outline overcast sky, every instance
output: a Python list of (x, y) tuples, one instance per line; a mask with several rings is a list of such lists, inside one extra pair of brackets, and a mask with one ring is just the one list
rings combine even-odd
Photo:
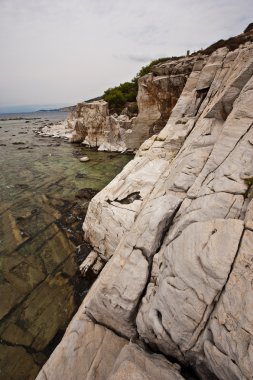
[(101, 95), (105, 89), (131, 79), (143, 65), (154, 59), (165, 56), (184, 55), (189, 48), (191, 52), (205, 47), (222, 38), (226, 38), (241, 33), (252, 20), (252, 0), (102, 0), (0, 0), (0, 112), (6, 111), (8, 106), (31, 105), (46, 106), (71, 105), (84, 100)]

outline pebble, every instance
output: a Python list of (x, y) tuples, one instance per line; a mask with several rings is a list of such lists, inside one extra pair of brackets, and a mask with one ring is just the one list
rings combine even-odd
[(80, 160), (82, 162), (86, 162), (90, 160), (87, 156), (83, 156), (85, 157), (81, 157)]

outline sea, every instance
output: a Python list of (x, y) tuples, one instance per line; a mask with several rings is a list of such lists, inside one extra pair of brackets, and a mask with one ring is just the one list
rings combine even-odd
[[(42, 137), (35, 132), (44, 125), (64, 121), (69, 115), (64, 112), (37, 112), (33, 113), (0, 115), (0, 291), (0, 380), (33, 380), (53, 350), (61, 339), (67, 326), (94, 280), (92, 277), (82, 278), (77, 268), (90, 251), (89, 243), (84, 242), (82, 225), (91, 198), (112, 180), (133, 157), (130, 155), (92, 150), (77, 144), (72, 144), (60, 138)], [(79, 161), (81, 156), (88, 156), (91, 160), (84, 163)]]

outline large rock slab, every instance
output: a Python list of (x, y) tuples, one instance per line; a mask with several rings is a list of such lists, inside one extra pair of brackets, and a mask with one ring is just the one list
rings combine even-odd
[(204, 345), (204, 350), (205, 362), (209, 369), (221, 380), (232, 379), (252, 379), (253, 351), (253, 300), (252, 295), (253, 273), (253, 254), (252, 250), (253, 244), (253, 231), (245, 231), (240, 246), (238, 254), (234, 263), (233, 270), (226, 285), (223, 293), (209, 321), (203, 341), (200, 343)]
[(127, 116), (124, 116), (117, 118), (109, 114), (108, 103), (102, 100), (99, 101), (87, 102), (79, 103), (68, 119), (68, 125), (73, 131), (71, 139), (72, 142), (81, 142), (85, 145), (99, 148), (99, 150), (120, 151), (126, 151), (125, 139), (126, 129), (130, 129), (132, 122)]
[(111, 331), (102, 326), (95, 324), (85, 315), (82, 307), (81, 307), (69, 326), (63, 339), (42, 369), (36, 380), (61, 380), (65, 379), (72, 380), (107, 380), (114, 365), (114, 363), (121, 350), (128, 342), (124, 339), (116, 335)]
[(174, 195), (168, 194), (149, 200), (138, 217), (131, 230), (121, 241), (117, 249), (96, 283), (92, 291), (93, 295), (86, 304), (86, 311), (99, 322), (109, 327), (123, 335), (129, 338), (136, 335), (135, 320), (136, 308), (139, 302), (149, 278), (149, 270), (152, 258), (161, 244), (162, 237), (174, 214), (182, 200)]
[(174, 363), (174, 365), (167, 361), (162, 355), (152, 354), (146, 352), (135, 344), (131, 343), (122, 349), (120, 354), (117, 359), (111, 374), (108, 380), (152, 380), (156, 379), (163, 380), (182, 380), (184, 379), (180, 374), (180, 367)]
[(85, 301), (75, 316), (67, 330), (64, 337), (38, 375), (36, 380), (108, 380), (137, 379), (181, 380), (185, 379), (180, 375), (181, 370), (180, 366), (169, 362), (164, 356), (146, 352), (136, 344), (130, 343), (126, 340), (118, 336), (110, 330), (91, 321), (84, 312)]
[[(185, 353), (193, 348), (199, 337), (227, 280), (235, 258), (243, 228), (243, 221), (229, 220), (214, 220), (206, 222), (193, 223), (185, 229), (179, 237), (170, 243), (163, 254), (163, 260), (161, 264), (157, 284), (157, 289), (147, 292), (137, 316), (137, 326), (139, 334), (144, 338), (147, 343), (155, 344), (163, 352), (168, 355), (173, 355), (184, 361)], [(234, 231), (231, 237), (230, 230)]]
[(165, 160), (161, 159), (151, 161), (146, 158), (140, 158), (130, 162), (116, 178), (104, 189), (93, 198), (89, 205), (88, 212), (83, 227), (85, 234), (85, 238), (93, 247), (97, 251), (108, 260), (114, 253), (123, 236), (131, 229), (141, 208), (143, 203), (152, 191), (166, 167), (167, 163)]

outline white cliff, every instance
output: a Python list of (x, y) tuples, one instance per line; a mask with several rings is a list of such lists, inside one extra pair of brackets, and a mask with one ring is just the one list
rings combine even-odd
[(108, 103), (102, 100), (98, 101), (94, 101), (89, 103), (79, 103), (69, 117), (68, 122), (69, 127), (73, 129), (73, 133), (71, 139), (72, 142), (81, 142), (86, 146), (101, 148), (98, 150), (121, 151), (126, 151), (125, 139), (124, 136), (131, 127), (132, 122), (126, 115), (116, 118), (115, 116), (109, 115)]
[[(199, 57), (194, 60), (190, 74), (182, 93), (165, 127), (142, 144), (136, 156), (112, 182), (92, 199), (84, 224), (85, 238), (92, 246), (98, 257), (107, 262), (70, 325), (63, 339), (38, 376), (38, 380), (77, 379), (180, 379), (184, 377), (178, 364), (173, 366), (167, 358), (173, 358), (183, 366), (192, 366), (201, 379), (240, 380), (252, 380), (253, 356), (253, 200), (253, 43), (247, 43), (232, 51), (226, 48), (219, 49), (210, 56)], [(168, 67), (162, 66), (162, 74), (172, 75)]]
[[(90, 102), (79, 103), (69, 117), (67, 121), (68, 131), (73, 130), (70, 139), (73, 142), (77, 142), (106, 151), (136, 151), (144, 141), (154, 134), (159, 132), (165, 125), (183, 89), (187, 79), (192, 70), (193, 65), (200, 60), (202, 63), (203, 57), (204, 56), (185, 57), (169, 61), (154, 67), (152, 72), (140, 78), (138, 82), (138, 93), (137, 97), (138, 113), (136, 116), (130, 117), (124, 112), (120, 115), (110, 115), (108, 103), (102, 100)], [(52, 127), (44, 131), (48, 134), (51, 128), (55, 132)]]

